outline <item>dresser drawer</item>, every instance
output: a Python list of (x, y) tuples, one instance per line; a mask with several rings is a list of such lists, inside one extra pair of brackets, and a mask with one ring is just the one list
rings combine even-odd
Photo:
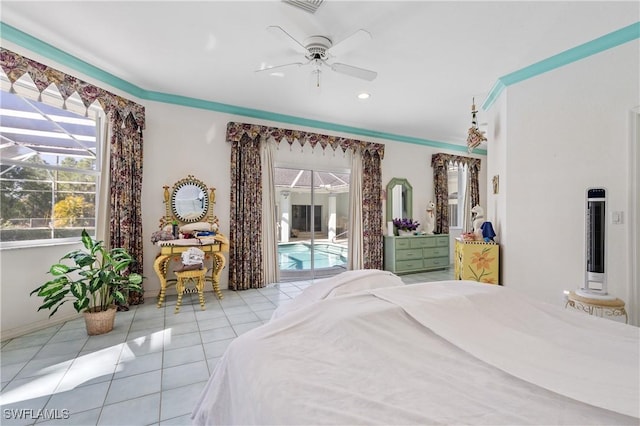
[(411, 248), (410, 238), (396, 238), (395, 241), (395, 248), (396, 250), (403, 249), (407, 249)]
[(424, 267), (426, 268), (441, 267), (445, 267), (449, 265), (449, 261), (448, 257), (440, 257), (436, 258), (424, 259)]
[(415, 260), (410, 260), (396, 261), (396, 263), (395, 267), (397, 272), (416, 270), (423, 269), (423, 263), (422, 259), (419, 259)]
[(448, 247), (449, 245), (449, 237), (448, 235), (446, 236), (442, 236), (436, 237), (436, 246), (441, 247)]
[(396, 253), (396, 260), (398, 261), (407, 260), (422, 259), (423, 257), (423, 251), (419, 249), (409, 249), (405, 250), (397, 250)]
[(411, 239), (410, 242), (410, 247), (412, 248), (416, 248), (435, 247), (436, 243), (435, 238), (427, 237), (416, 237), (418, 238)]
[(447, 257), (449, 253), (449, 251), (448, 247), (438, 247), (434, 248), (424, 248), (423, 250), (423, 254), (424, 258), (443, 257)]

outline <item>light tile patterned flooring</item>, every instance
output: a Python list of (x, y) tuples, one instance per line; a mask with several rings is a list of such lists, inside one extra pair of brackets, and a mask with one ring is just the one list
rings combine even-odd
[[(265, 288), (237, 292), (224, 290), (224, 300), (218, 301), (211, 291), (206, 293), (206, 310), (201, 311), (197, 294), (185, 294), (179, 314), (174, 314), (176, 296), (168, 296), (164, 307), (157, 309), (154, 297), (126, 312), (117, 312), (115, 330), (102, 336), (87, 336), (82, 318), (1, 342), (0, 354), (1, 389), (0, 398), (0, 425), (72, 425), (190, 425), (190, 411), (219, 359), (231, 341), (241, 334), (268, 321), (274, 309), (283, 301), (293, 298), (313, 281), (298, 281), (271, 285)], [(401, 276), (405, 284), (453, 279), (453, 271), (451, 267), (447, 270)]]

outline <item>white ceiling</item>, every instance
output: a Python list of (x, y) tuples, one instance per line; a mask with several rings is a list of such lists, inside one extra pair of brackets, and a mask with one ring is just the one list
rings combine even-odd
[[(374, 131), (435, 141), (463, 144), (470, 124), (470, 104), (473, 96), (479, 106), (498, 78), (638, 21), (638, 2), (579, 2), (391, 1), (325, 1), (314, 15), (278, 1), (81, 1), (12, 1), (2, 0), (2, 21), (143, 89)], [(370, 82), (334, 72), (325, 67), (321, 73), (320, 90), (315, 87), (310, 66), (283, 68), (283, 78), (255, 72), (261, 66), (303, 61), (285, 40), (275, 37), (265, 29), (270, 25), (279, 25), (300, 41), (312, 35), (325, 35), (337, 43), (359, 29), (366, 29), (373, 37), (337, 57), (333, 61), (378, 71), (378, 78)], [(357, 100), (356, 95), (364, 90), (372, 95), (368, 101)], [(479, 112), (479, 123), (484, 121), (484, 112)]]

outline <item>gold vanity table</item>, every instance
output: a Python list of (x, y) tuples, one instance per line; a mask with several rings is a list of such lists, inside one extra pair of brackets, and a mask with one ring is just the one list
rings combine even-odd
[(205, 268), (209, 269), (205, 277), (205, 282), (211, 282), (214, 292), (220, 300), (223, 296), (219, 286), (221, 273), (226, 264), (224, 253), (229, 251), (229, 243), (227, 237), (218, 232), (218, 219), (213, 212), (213, 205), (215, 201), (215, 188), (209, 188), (201, 181), (190, 175), (179, 181), (169, 190), (169, 186), (164, 186), (165, 215), (160, 220), (160, 229), (170, 232), (175, 225), (180, 229), (197, 234), (216, 233), (212, 235), (199, 235), (188, 238), (181, 238), (177, 236), (173, 239), (160, 241), (156, 243), (160, 251), (154, 262), (154, 269), (159, 279), (161, 288), (158, 298), (158, 307), (161, 307), (164, 301), (167, 286), (176, 283), (176, 278), (167, 279), (169, 272), (168, 267), (171, 260), (181, 261), (181, 254), (194, 246), (205, 253)]

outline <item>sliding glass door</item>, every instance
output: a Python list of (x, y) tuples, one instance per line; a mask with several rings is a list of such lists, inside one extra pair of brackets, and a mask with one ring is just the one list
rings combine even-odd
[(279, 234), (278, 255), (281, 281), (303, 280), (331, 276), (346, 270), (347, 264), (348, 241), (347, 237), (349, 194), (349, 172), (276, 167), (275, 172), (277, 213)]

